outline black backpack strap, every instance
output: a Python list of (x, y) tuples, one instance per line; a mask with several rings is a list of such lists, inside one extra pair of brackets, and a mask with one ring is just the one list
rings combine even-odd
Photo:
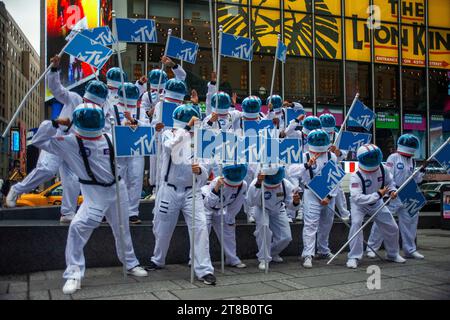
[(366, 196), (367, 192), (365, 182), (365, 181), (361, 173), (359, 172), (361, 171), (357, 171), (356, 173), (360, 179), (361, 181), (361, 183), (363, 194), (365, 194)]
[(69, 126), (68, 126), (66, 130), (64, 130), (64, 133), (68, 133), (72, 127), (73, 125), (73, 121), (71, 121)]
[(380, 168), (380, 169), (382, 176), (382, 184), (381, 188), (382, 190), (385, 186), (385, 169), (383, 165), (381, 163)]
[(283, 198), (283, 202), (285, 202), (286, 198), (286, 188), (284, 180), (282, 180), (282, 184), (283, 194), (284, 195)]
[(168, 165), (167, 172), (165, 176), (165, 180), (166, 184), (168, 182), (169, 174), (171, 169), (172, 163), (172, 159), (171, 155), (169, 161)]
[[(80, 137), (76, 137), (78, 144), (85, 168), (87, 174), (93, 183), (98, 183), (98, 182), (90, 166), (88, 158), (84, 144), (81, 138)], [(80, 183), (82, 180), (83, 179), (80, 179)]]
[(137, 107), (136, 120), (139, 121), (140, 119), (141, 108), (139, 107)]
[[(309, 167), (308, 170), (310, 175), (310, 179), (313, 180), (314, 176), (313, 172), (312, 167)], [(309, 162), (311, 158), (310, 159), (310, 154), (308, 153), (306, 153), (307, 161), (308, 164)]]
[(119, 126), (121, 125), (120, 116), (118, 109), (118, 108), (115, 104), (114, 109), (114, 111), (116, 119), (116, 125), (120, 125)]
[(328, 152), (328, 161), (331, 161), (332, 157), (331, 152)]
[(112, 174), (115, 180), (116, 173), (115, 168), (115, 152), (114, 147), (111, 141), (111, 140), (107, 134), (104, 134), (104, 136), (108, 144), (109, 150), (110, 161), (111, 169)]

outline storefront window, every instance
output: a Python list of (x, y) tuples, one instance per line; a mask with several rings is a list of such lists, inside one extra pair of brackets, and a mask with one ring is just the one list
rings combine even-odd
[(346, 77), (346, 104), (349, 108), (358, 92), (360, 95), (359, 99), (365, 104), (369, 106), (371, 105), (370, 92), (371, 83), (370, 78), (370, 65), (366, 63), (360, 63), (348, 61), (346, 64), (346, 69), (345, 73)]
[[(274, 57), (270, 56), (255, 55), (252, 64), (252, 94), (260, 96), (263, 100), (267, 98), (270, 94), (272, 77), (273, 73)], [(281, 63), (277, 60), (277, 67), (275, 75), (274, 90), (274, 94), (281, 95)]]
[(338, 61), (317, 60), (316, 65), (316, 72), (317, 76), (316, 78), (317, 100), (317, 104), (338, 104), (343, 105), (342, 74), (342, 63)]
[(431, 152), (435, 151), (450, 135), (450, 72), (447, 70), (430, 69), (430, 109), (431, 113), (430, 126), (430, 146)]
[(400, 134), (400, 116), (398, 111), (394, 111), (386, 109), (382, 110), (378, 109), (376, 115), (377, 113), (377, 119), (375, 124), (376, 132), (376, 145), (379, 146), (382, 151), (384, 156), (385, 161), (390, 154), (396, 151), (396, 143)]
[(398, 98), (398, 67), (394, 66), (386, 65), (381, 65), (377, 64), (375, 67), (375, 90), (376, 108), (392, 108), (399, 109)]
[(308, 58), (300, 58), (288, 57), (285, 66), (285, 99), (292, 101), (298, 101), (305, 106), (313, 104), (313, 90), (312, 63), (312, 59)]

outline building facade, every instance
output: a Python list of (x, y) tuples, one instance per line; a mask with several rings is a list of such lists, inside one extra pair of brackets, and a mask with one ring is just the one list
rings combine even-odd
[[(40, 63), (39, 56), (30, 43), (13, 18), (6, 9), (4, 3), (0, 1), (0, 131), (3, 132), (29, 88), (36, 82), (40, 75)], [(25, 173), (26, 165), (26, 139), (27, 131), (32, 128), (36, 128), (40, 124), (43, 107), (40, 90), (35, 90), (30, 97), (23, 111), (12, 128), (9, 137), (2, 142), (0, 153), (0, 178), (6, 178), (14, 160), (19, 160), (21, 164), (21, 168)]]
[[(450, 19), (450, 2), (446, 0), (291, 0), (215, 0), (213, 26), (223, 25), (225, 32), (253, 38), (255, 42), (253, 62), (249, 63), (229, 58), (222, 58), (222, 89), (231, 92), (237, 92), (241, 99), (250, 94), (256, 94), (264, 98), (269, 95), (277, 35), (281, 34), (283, 42), (288, 46), (288, 57), (286, 63), (278, 68), (275, 81), (275, 91), (287, 100), (299, 101), (313, 114), (331, 112), (335, 114), (340, 125), (356, 94), (360, 93), (360, 99), (377, 113), (378, 119), (376, 125), (371, 132), (386, 156), (395, 148), (395, 140), (403, 133), (412, 132), (420, 138), (422, 145), (418, 158), (423, 159), (439, 146), (450, 134)], [(159, 45), (127, 45), (122, 58), (124, 67), (131, 77), (137, 78), (158, 65), (158, 61), (163, 53), (168, 29), (172, 29), (173, 35), (199, 43), (201, 51), (195, 65), (184, 63), (184, 67), (188, 72), (188, 85), (203, 95), (213, 67), (211, 48), (211, 33), (209, 1), (178, 0), (129, 0), (125, 1), (113, 1), (113, 7), (119, 17), (156, 19)]]

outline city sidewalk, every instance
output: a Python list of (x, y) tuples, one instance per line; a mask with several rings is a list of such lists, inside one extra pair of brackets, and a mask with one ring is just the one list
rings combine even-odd
[[(427, 257), (424, 261), (408, 260), (406, 264), (402, 265), (365, 259), (358, 270), (350, 270), (344, 267), (346, 255), (341, 255), (331, 266), (327, 266), (325, 261), (314, 261), (314, 269), (307, 270), (301, 267), (298, 258), (294, 257), (287, 258), (284, 264), (272, 264), (268, 275), (258, 271), (256, 260), (245, 261), (248, 265), (247, 269), (240, 270), (227, 268), (224, 276), (220, 272), (220, 265), (215, 263), (218, 282), (216, 287), (206, 286), (197, 281), (193, 285), (189, 282), (190, 270), (186, 265), (172, 265), (163, 270), (152, 272), (148, 278), (123, 278), (120, 268), (88, 269), (81, 291), (72, 296), (63, 296), (61, 289), (63, 284), (62, 271), (43, 272), (17, 276), (0, 276), (0, 300), (9, 299), (55, 300), (64, 299), (106, 299), (125, 300), (129, 299), (150, 300), (187, 299), (192, 300), (215, 299), (250, 299), (254, 300), (277, 299), (287, 300), (302, 299), (443, 299), (450, 300), (450, 231), (436, 230), (419, 230), (419, 250)], [(370, 275), (366, 273), (367, 267), (373, 264), (378, 265), (381, 269), (381, 290), (371, 290), (367, 289), (367, 280)]]

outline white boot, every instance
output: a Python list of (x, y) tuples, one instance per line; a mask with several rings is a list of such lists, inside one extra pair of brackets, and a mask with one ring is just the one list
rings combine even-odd
[(255, 218), (253, 216), (249, 216), (248, 219), (248, 223), (251, 224), (252, 224), (256, 223)]
[(367, 250), (366, 256), (371, 259), (375, 259), (377, 257), (375, 253), (371, 250), (369, 250), (368, 252)]
[(425, 258), (424, 256), (417, 251), (416, 251), (411, 254), (405, 257), (412, 259), (417, 259), (421, 260)]
[(346, 264), (347, 268), (354, 269), (356, 269), (358, 265), (358, 263), (357, 259), (348, 259), (347, 263)]
[(127, 274), (132, 276), (139, 277), (147, 277), (148, 275), (147, 271), (143, 268), (139, 266), (136, 267), (130, 270), (128, 270)]
[(303, 267), (308, 269), (312, 268), (312, 257), (308, 257), (310, 256), (304, 258)]
[(405, 259), (398, 254), (397, 256), (393, 258), (389, 257), (386, 257), (386, 260), (391, 262), (398, 263), (405, 263), (406, 261)]
[(70, 213), (72, 214), (62, 215), (60, 219), (60, 223), (65, 224), (70, 224), (74, 218), (75, 217), (75, 213)]
[(63, 288), (63, 293), (66, 295), (70, 295), (75, 293), (76, 291), (81, 289), (81, 280), (77, 279), (68, 279), (65, 284)]
[(262, 271), (265, 271), (266, 269), (266, 263), (265, 261), (261, 261), (258, 266), (258, 269)]
[(299, 209), (296, 219), (298, 221), (302, 221), (303, 219), (303, 212), (300, 210)]
[(14, 208), (16, 207), (16, 203), (19, 196), (19, 195), (14, 189), (14, 187), (11, 187), (6, 198), (6, 206), (10, 208)]
[(272, 257), (272, 261), (276, 263), (282, 263), (284, 261), (283, 258), (282, 259), (279, 255), (275, 255), (277, 256)]

